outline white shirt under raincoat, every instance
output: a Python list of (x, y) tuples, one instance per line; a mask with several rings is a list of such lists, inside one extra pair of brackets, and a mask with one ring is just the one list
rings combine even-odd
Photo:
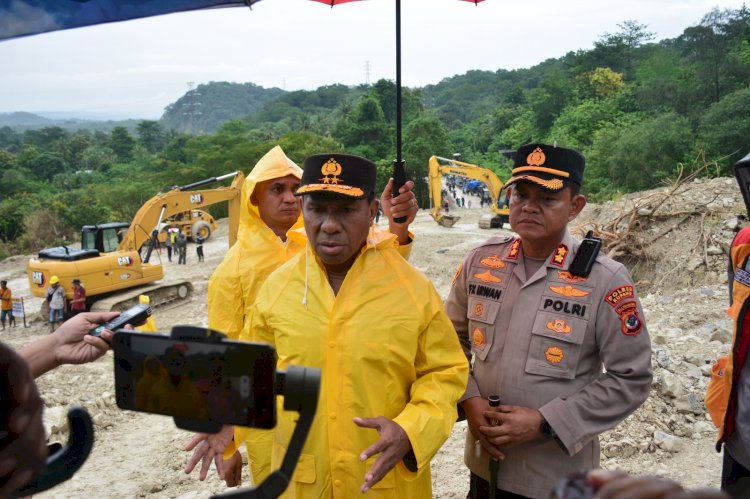
[[(468, 365), (441, 300), (430, 281), (406, 262), (396, 249), (395, 236), (379, 234), (373, 228), (364, 247), (345, 278), (337, 296), (333, 294), (324, 269), (310, 248), (292, 259), (272, 274), (260, 290), (241, 338), (272, 343), (277, 348), (279, 370), (286, 370), (289, 365), (320, 368), (322, 372), (320, 397), (316, 417), (291, 483), (282, 498), (358, 498), (365, 474), (378, 456), (361, 463), (358, 455), (378, 439), (376, 430), (356, 426), (352, 418), (384, 416), (397, 422), (408, 435), (418, 466), (418, 472), (410, 472), (401, 462), (367, 493), (366, 498), (431, 498), (430, 461), (449, 435), (456, 419), (456, 403), (465, 390), (468, 377)], [(274, 469), (279, 467), (294, 428), (297, 414), (283, 411), (283, 401), (279, 398), (273, 457)]]

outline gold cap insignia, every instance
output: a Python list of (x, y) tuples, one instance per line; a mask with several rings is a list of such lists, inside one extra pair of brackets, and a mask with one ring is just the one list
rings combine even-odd
[(533, 166), (539, 166), (544, 164), (546, 160), (546, 156), (540, 147), (538, 147), (527, 156), (527, 164)]
[(325, 184), (337, 184), (341, 181), (337, 177), (341, 174), (342, 170), (342, 165), (332, 158), (323, 164), (321, 168), (321, 173), (325, 176), (319, 180)]

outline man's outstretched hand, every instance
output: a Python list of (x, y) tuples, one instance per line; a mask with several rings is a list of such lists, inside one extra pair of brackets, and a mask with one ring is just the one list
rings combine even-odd
[(411, 449), (411, 444), (405, 431), (394, 421), (383, 416), (372, 418), (353, 418), (354, 423), (363, 428), (371, 428), (377, 430), (380, 437), (375, 443), (363, 451), (360, 455), (360, 460), (364, 462), (370, 457), (376, 454), (380, 454), (370, 469), (366, 472), (361, 489), (362, 494), (366, 492), (383, 478)]

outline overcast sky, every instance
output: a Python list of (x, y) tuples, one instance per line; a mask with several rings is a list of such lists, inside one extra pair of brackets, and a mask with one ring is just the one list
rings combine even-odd
[[(39, 113), (70, 112), (89, 117), (159, 119), (165, 107), (188, 91), (188, 81), (197, 84), (213, 81), (247, 82), (289, 90), (312, 89), (331, 83), (358, 84), (368, 81), (395, 79), (395, 2), (391, 0), (370, 0), (331, 7), (307, 0), (264, 0), (252, 7), (206, 10), (50, 33), (0, 42), (0, 112), (26, 111)], [(636, 20), (656, 34), (656, 40), (677, 37), (687, 26), (694, 25), (713, 7), (738, 9), (744, 2), (729, 0), (489, 0), (476, 5), (458, 0), (402, 0), (402, 79), (405, 86), (422, 86), (473, 69), (494, 70), (530, 67), (548, 58), (557, 58), (572, 50), (589, 49), (605, 33), (613, 33), (624, 20)]]

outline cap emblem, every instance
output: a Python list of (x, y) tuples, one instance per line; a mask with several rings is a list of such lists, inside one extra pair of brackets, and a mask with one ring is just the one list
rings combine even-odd
[(527, 156), (527, 164), (533, 166), (539, 166), (544, 164), (546, 160), (546, 156), (541, 148), (539, 146)]
[(338, 177), (342, 171), (342, 165), (332, 158), (323, 164), (321, 168), (321, 172), (324, 176), (323, 178), (319, 179), (322, 183), (327, 184), (337, 184), (341, 181)]

